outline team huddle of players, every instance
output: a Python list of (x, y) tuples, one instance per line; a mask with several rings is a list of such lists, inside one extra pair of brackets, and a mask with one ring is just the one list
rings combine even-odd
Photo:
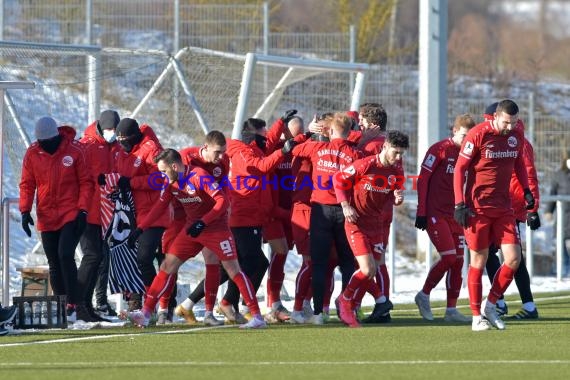
[[(151, 128), (127, 117), (112, 124), (99, 121), (90, 126), (92, 133), (85, 156), (86, 165), (81, 169), (80, 156), (67, 165), (84, 177), (85, 190), (91, 181), (95, 196), (82, 195), (58, 222), (59, 235), (64, 235), (68, 224), (84, 239), (91, 225), (100, 227), (102, 214), (88, 203), (99, 194), (99, 187), (112, 186), (131, 191), (136, 211), (136, 229), (130, 231), (125, 244), (137, 248), (137, 261), (145, 287), (145, 294), (130, 306), (129, 317), (138, 326), (147, 326), (158, 305), (158, 324), (172, 318), (172, 309), (189, 323), (197, 323), (192, 308), (203, 297), (206, 310), (203, 324), (214, 326), (225, 323), (213, 315), (218, 286), (229, 280), (226, 292), (217, 307), (227, 320), (244, 328), (262, 328), (277, 322), (323, 324), (328, 319), (335, 267), (342, 275), (342, 290), (335, 303), (339, 319), (350, 327), (359, 327), (361, 323), (385, 323), (390, 321), (389, 277), (384, 258), (394, 207), (403, 203), (403, 157), (410, 144), (406, 133), (386, 129), (387, 113), (379, 103), (365, 103), (357, 111), (316, 115), (306, 126), (294, 109), (286, 112), (268, 130), (264, 120), (253, 118), (244, 121), (241, 139), (227, 139), (220, 131), (209, 132), (202, 146), (178, 150), (162, 148)], [(469, 114), (456, 117), (451, 136), (431, 146), (426, 154), (418, 180), (418, 204), (416, 227), (427, 231), (441, 258), (429, 273), (422, 291), (415, 297), (422, 317), (432, 320), (428, 294), (446, 274), (448, 303), (444, 320), (456, 322), (472, 321), (473, 331), (505, 327), (495, 306), (517, 272), (521, 258), (520, 243), (516, 228), (521, 204), (530, 223), (538, 220), (538, 187), (527, 171), (533, 150), (525, 138), (515, 102), (503, 99), (484, 122), (477, 125)], [(206, 275), (191, 295), (174, 309), (171, 298), (181, 264), (202, 252)], [(294, 245), (303, 260), (296, 279), (294, 310), (286, 310), (280, 299), (286, 256)], [(29, 217), (36, 185), (41, 194), (41, 181), (35, 180), (42, 163), (25, 159), (21, 188), (20, 212)], [(492, 245), (499, 246), (505, 259), (494, 277), (490, 293), (483, 305), (481, 278)], [(466, 317), (455, 308), (462, 280), (464, 242), (472, 252), (467, 281), (473, 318)], [(45, 223), (46, 202), (38, 199), (38, 224), (50, 267), (61, 265), (52, 259), (57, 253), (48, 253), (52, 226)], [(78, 314), (92, 307), (90, 281), (70, 298)], [(32, 145), (36, 156), (49, 159), (63, 148), (59, 143), (53, 153), (44, 153), (43, 141), (55, 137), (36, 126), (37, 144)], [(255, 294), (267, 274), (267, 312), (263, 316)], [(359, 313), (361, 301), (367, 292), (376, 300), (372, 313), (365, 318)], [(153, 266), (154, 253), (160, 245), (163, 254), (158, 273)], [(70, 280), (65, 278), (56, 291), (68, 295)], [(149, 178), (161, 172), (160, 192)], [(260, 248), (265, 240), (271, 248), (270, 261)], [(107, 173), (118, 173), (117, 183), (109, 183)], [(105, 164), (89, 162), (95, 157)], [(69, 141), (66, 150), (75, 146)]]

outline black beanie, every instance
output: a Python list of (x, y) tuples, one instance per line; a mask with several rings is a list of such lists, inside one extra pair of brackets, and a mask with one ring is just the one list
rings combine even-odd
[(142, 135), (138, 124), (136, 120), (128, 118), (123, 118), (117, 126), (116, 131), (116, 135), (119, 136), (129, 137), (134, 136), (140, 136)]
[(116, 111), (110, 110), (106, 110), (101, 113), (98, 122), (99, 127), (103, 130), (108, 129), (115, 129), (119, 123), (120, 119), (119, 115)]

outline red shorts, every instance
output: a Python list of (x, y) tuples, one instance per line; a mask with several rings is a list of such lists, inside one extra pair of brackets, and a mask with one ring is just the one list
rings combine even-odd
[(183, 219), (174, 219), (168, 228), (164, 231), (162, 239), (162, 253), (170, 253), (171, 247), (173, 242), (179, 233), (186, 224), (185, 218)]
[(310, 256), (310, 238), (309, 236), (311, 207), (301, 203), (297, 203), (293, 205), (291, 226), (292, 230), (292, 237), (298, 253), (305, 256)]
[(264, 241), (268, 241), (273, 240), (284, 238), (286, 239), (289, 250), (293, 249), (293, 241), (291, 227), (291, 222), (280, 219), (274, 219), (267, 223), (262, 226), (262, 234)]
[(469, 220), (470, 225), (465, 230), (465, 236), (468, 247), (472, 250), (479, 251), (488, 248), (493, 243), (499, 246), (502, 244), (519, 244), (520, 239), (517, 232), (515, 219), (512, 213), (495, 217), (491, 217), (480, 214), (477, 214)]
[(360, 256), (372, 254), (375, 260), (380, 260), (385, 251), (385, 245), (383, 241), (384, 237), (384, 232), (381, 224), (377, 224), (375, 228), (361, 229), (358, 224), (356, 224), (345, 222), (345, 229), (346, 235), (354, 256)]
[(186, 233), (186, 229), (190, 225), (185, 225), (170, 245), (170, 249), (167, 253), (177, 256), (180, 260), (185, 261), (198, 255), (204, 247), (208, 248), (214, 252), (218, 258), (222, 261), (237, 259), (237, 253), (233, 236), (229, 228), (225, 230), (217, 229), (208, 231), (208, 226), (196, 239)]
[(464, 231), (462, 227), (457, 223), (453, 217), (447, 216), (440, 216), (436, 217), (428, 217), (428, 221), (427, 232), (431, 241), (439, 253), (453, 251), (458, 255), (463, 256), (464, 252), (465, 240)]

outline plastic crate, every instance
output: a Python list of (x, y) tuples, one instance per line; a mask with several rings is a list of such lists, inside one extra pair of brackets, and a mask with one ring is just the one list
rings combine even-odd
[(67, 310), (66, 312), (67, 303), (65, 294), (60, 296), (39, 296), (13, 297), (13, 304), (17, 306), (17, 313), (14, 324), (17, 329), (27, 329), (34, 328), (38, 329), (57, 328), (67, 328)]

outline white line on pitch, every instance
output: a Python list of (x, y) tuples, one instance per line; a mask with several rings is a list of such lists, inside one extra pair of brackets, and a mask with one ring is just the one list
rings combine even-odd
[(150, 332), (145, 332), (122, 334), (114, 334), (90, 336), (69, 338), (52, 339), (40, 341), (24, 342), (0, 344), (0, 348), (5, 347), (23, 346), (43, 344), (63, 343), (72, 342), (95, 340), (140, 336), (162, 334), (175, 334), (190, 333), (215, 329), (237, 327), (236, 325), (223, 325), (225, 326), (205, 327), (182, 330), (156, 331)]
[(570, 360), (413, 360), (409, 361), (401, 360), (387, 360), (385, 361), (279, 361), (238, 362), (226, 361), (213, 361), (205, 362), (183, 361), (156, 361), (134, 362), (44, 362), (36, 363), (28, 362), (0, 363), (0, 368), (44, 367), (48, 368), (67, 367), (97, 368), (106, 367), (138, 367), (183, 366), (204, 366), (208, 367), (217, 366), (273, 366), (278, 365), (282, 366), (317, 365), (342, 365), (340, 366), (351, 365), (357, 366), (366, 365), (426, 365), (473, 364), (477, 365), (484, 364), (491, 364), (544, 365), (551, 365), (570, 364)]

